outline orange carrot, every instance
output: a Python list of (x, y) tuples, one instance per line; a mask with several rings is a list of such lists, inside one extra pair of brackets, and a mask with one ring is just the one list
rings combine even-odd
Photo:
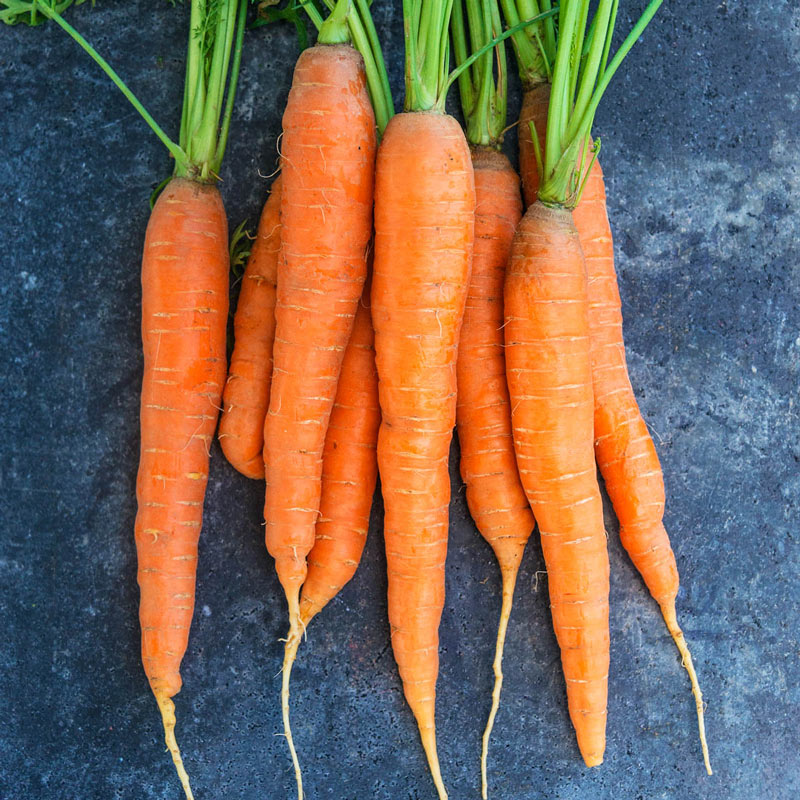
[(388, 572), (388, 602), (393, 647), (408, 702), (418, 722), (422, 740), (440, 797), (446, 797), (436, 753), (435, 718), (435, 687), (438, 670), (438, 627), (443, 607), (450, 490), (448, 456), (456, 409), (456, 368), (457, 346), (468, 286), (474, 225), (475, 193), (469, 150), (458, 122), (442, 113), (401, 113), (390, 122), (379, 150), (376, 174), (375, 253), (372, 305), (382, 420), (378, 443), (378, 458), (385, 508), (384, 532)]
[(493, 670), (495, 675), (492, 706), (483, 739), (482, 754), (482, 792), (487, 797), (487, 760), (489, 737), (498, 708), (503, 679), (502, 668), (503, 649), (518, 572), (525, 546), (533, 530), (535, 522), (519, 476), (513, 445), (509, 394), (506, 381), (503, 324), (503, 285), (514, 232), (521, 216), (521, 203), (518, 177), (505, 156), (489, 148), (472, 148), (476, 193), (475, 236), (472, 274), (459, 347), (457, 424), (461, 455), (461, 475), (467, 486), (467, 503), (480, 533), (491, 546), (500, 566), (502, 578), (502, 603)]
[[(459, 88), (474, 171), (476, 199), (473, 265), (459, 347), (457, 366), (457, 424), (461, 455), (461, 474), (466, 486), (467, 503), (478, 530), (494, 551), (502, 574), (502, 599), (493, 666), (495, 678), (490, 711), (482, 739), (481, 760), (481, 789), (484, 800), (488, 797), (488, 748), (503, 685), (502, 658), (516, 582), (524, 549), (535, 523), (518, 471), (513, 442), (509, 394), (506, 379), (503, 325), (503, 286), (514, 233), (522, 215), (519, 177), (506, 157), (500, 151), (507, 115), (505, 43), (500, 42), (480, 56), (459, 77)], [(497, 0), (455, 0), (450, 29), (457, 64), (465, 64), (470, 49), (476, 53), (490, 44), (495, 31), (502, 29)]]
[(365, 545), (378, 470), (376, 450), (380, 416), (378, 400), (378, 380), (375, 362), (374, 337), (369, 306), (369, 286), (365, 285), (364, 299), (357, 310), (353, 331), (345, 352), (334, 405), (331, 415), (324, 448), (320, 514), (315, 531), (315, 543), (308, 556), (308, 573), (302, 588), (300, 610), (303, 628), (332, 599), (354, 575)]
[(514, 438), (520, 474), (539, 527), (548, 577), (554, 628), (560, 646), (570, 714), (586, 766), (602, 764), (605, 736), (609, 644), (608, 611), (609, 570), (600, 494), (596, 477), (592, 445), (593, 411), (585, 264), (570, 212), (563, 208), (549, 208), (538, 202), (529, 207), (517, 231), (505, 289), (505, 331), (507, 374), (513, 411)]
[(545, 148), (537, 147), (538, 200), (529, 206), (515, 237), (505, 291), (507, 377), (511, 398), (515, 448), (521, 477), (539, 527), (547, 570), (554, 628), (561, 650), (570, 714), (584, 761), (589, 767), (602, 763), (605, 746), (609, 652), (609, 565), (594, 455), (594, 403), (590, 347), (586, 264), (571, 212), (580, 197), (586, 170), (587, 142), (598, 103), (617, 68), (655, 12), (662, 0), (653, 0), (610, 62), (608, 58), (616, 15), (615, 3), (599, 4), (592, 22), (587, 28), (587, 7), (581, 0), (562, 0), (559, 6), (558, 41), (547, 115)]
[[(313, 546), (320, 505), (323, 449), (345, 348), (349, 340), (366, 273), (366, 252), (372, 225), (373, 180), (376, 145), (375, 120), (368, 95), (362, 56), (348, 44), (321, 44), (304, 51), (298, 60), (283, 120), (281, 222), (281, 259), (278, 270), (276, 325), (270, 403), (264, 430), (266, 543), (288, 601), (290, 625), (289, 640), (302, 635), (299, 604), (300, 590), (307, 573), (306, 557)], [(284, 726), (302, 799), (302, 780), (289, 724), (288, 673), (285, 669), (282, 691)]]
[(141, 452), (137, 486), (138, 510), (135, 529), (141, 597), (142, 661), (164, 719), (168, 745), (188, 792), (188, 783), (174, 737), (174, 707), (171, 698), (181, 689), (180, 663), (186, 650), (194, 605), (197, 552), (209, 463), (209, 447), (214, 434), (225, 375), (225, 347), (228, 300), (227, 222), (219, 193), (215, 187), (175, 177), (158, 198), (147, 226), (142, 267), (142, 332), (145, 364), (141, 400)]
[(275, 315), (277, 268), (280, 249), (280, 215), (281, 179), (278, 175), (262, 211), (257, 233), (242, 280), (234, 321), (235, 340), (223, 396), (223, 408), (219, 429), (220, 444), (229, 462), (242, 474), (255, 479), (264, 478), (263, 446), (264, 422), (269, 403), (273, 343), (275, 332)]
[(620, 525), (621, 541), (661, 609), (669, 631), (677, 646), (690, 679), (695, 700), (702, 751), (707, 772), (712, 774), (705, 732), (702, 694), (689, 650), (676, 617), (676, 603), (679, 581), (676, 562), (663, 521), (665, 494), (662, 472), (653, 442), (639, 410), (627, 371), (622, 325), (621, 303), (615, 270), (612, 236), (607, 214), (605, 186), (599, 162), (595, 162), (588, 177), (581, 201), (573, 213), (587, 265), (592, 374), (594, 389), (594, 429), (596, 458)]

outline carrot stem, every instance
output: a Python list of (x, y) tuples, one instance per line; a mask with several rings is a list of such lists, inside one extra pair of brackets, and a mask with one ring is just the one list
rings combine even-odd
[(100, 67), (103, 71), (121, 91), (173, 156), (177, 163), (186, 163), (187, 155), (181, 147), (171, 140), (106, 60), (95, 50), (89, 42), (58, 13), (52, 8), (41, 2), (34, 2), (35, 9), (55, 22), (75, 41), (81, 46), (84, 50)]
[(173, 761), (187, 800), (195, 800), (191, 789), (188, 775), (184, 766), (179, 747), (176, 740), (175, 731), (176, 720), (174, 704), (171, 698), (162, 692), (156, 691), (155, 696), (162, 718), (166, 744)]

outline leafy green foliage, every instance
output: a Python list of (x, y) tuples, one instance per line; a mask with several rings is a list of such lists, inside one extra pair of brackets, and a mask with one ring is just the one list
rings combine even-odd
[[(41, 6), (45, 6), (60, 15), (72, 5), (81, 5), (88, 0), (0, 0), (0, 21), (10, 25), (21, 24), (26, 24), (30, 26), (37, 26), (47, 21), (48, 17), (41, 10)], [(94, 6), (94, 0), (91, 0), (92, 6)]]

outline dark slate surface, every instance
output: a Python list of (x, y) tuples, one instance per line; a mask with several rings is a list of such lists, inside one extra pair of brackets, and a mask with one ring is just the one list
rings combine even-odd
[[(610, 193), (632, 378), (662, 456), (668, 492), (667, 521), (684, 581), (678, 605), (708, 699), (708, 729), (716, 776), (703, 775), (687, 681), (657, 611), (619, 543), (613, 514), (607, 516), (611, 562), (612, 663), (606, 763), (590, 773), (581, 765), (568, 720), (538, 543), (531, 541), (524, 563), (507, 648), (505, 690), (492, 750), (493, 797), (520, 800), (770, 798), (800, 797), (798, 595), (800, 287), (799, 147), (800, 13), (795, 2), (692, 1), (665, 7), (618, 77), (597, 119)], [(57, 28), (0, 30), (0, 160), (2, 275), (0, 283), (2, 450), (0, 461), (0, 603), (5, 638), (0, 653), (0, 799), (179, 798), (180, 790), (162, 743), (159, 719), (139, 662), (133, 526), (138, 434), (140, 256), (150, 190), (171, 168), (164, 150), (114, 88)], [(285, 606), (261, 536), (261, 487), (234, 474), (215, 445), (202, 539), (196, 615), (177, 705), (180, 740), (198, 798), (289, 798), (294, 790), (276, 702)], [(375, 504), (370, 542), (357, 577), (313, 625), (294, 674), (294, 723), (310, 798), (432, 798), (432, 789), (388, 644), (380, 502)], [(443, 770), (453, 799), (477, 797), (479, 737), (487, 710), (499, 585), (497, 566), (469, 519), (455, 468), (446, 604), (442, 625), (438, 715)], [(231, 220), (256, 219), (275, 162), (277, 133), (297, 48), (289, 28), (249, 35), (222, 189)], [(168, 130), (177, 130), (186, 14), (158, 2), (105, 2), (70, 13)], [(400, 3), (378, 0), (376, 11), (397, 92), (402, 77)], [(636, 3), (623, 3), (621, 25), (629, 23)]]

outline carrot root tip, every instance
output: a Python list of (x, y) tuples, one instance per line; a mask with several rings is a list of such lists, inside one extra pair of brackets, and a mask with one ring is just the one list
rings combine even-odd
[(298, 800), (303, 800), (304, 796), (302, 776), (299, 760), (293, 740), (290, 721), (290, 708), (289, 704), (291, 671), (294, 663), (302, 635), (296, 616), (292, 615), (292, 623), (289, 634), (286, 640), (282, 673), (281, 706), (285, 737), (289, 748), (297, 784)]
[(483, 800), (488, 800), (488, 750), (490, 738), (496, 715), (498, 711), (503, 681), (502, 663), (504, 647), (518, 569), (518, 564), (513, 570), (503, 571), (503, 587), (501, 611), (497, 634), (493, 671), (495, 679), (492, 694), (492, 703), (489, 715), (482, 739), (481, 764), (481, 791)]
[(161, 713), (165, 737), (166, 747), (170, 753), (187, 800), (195, 800), (191, 789), (188, 775), (184, 766), (175, 735), (175, 729), (176, 721), (174, 704), (171, 698), (161, 692), (154, 692)]
[(699, 735), (705, 768), (708, 775), (713, 775), (705, 731), (704, 714), (706, 705), (703, 700), (699, 682), (685, 637), (677, 621), (674, 600), (661, 605), (662, 613), (670, 633), (680, 653), (682, 666), (686, 669), (689, 676), (696, 707)]

